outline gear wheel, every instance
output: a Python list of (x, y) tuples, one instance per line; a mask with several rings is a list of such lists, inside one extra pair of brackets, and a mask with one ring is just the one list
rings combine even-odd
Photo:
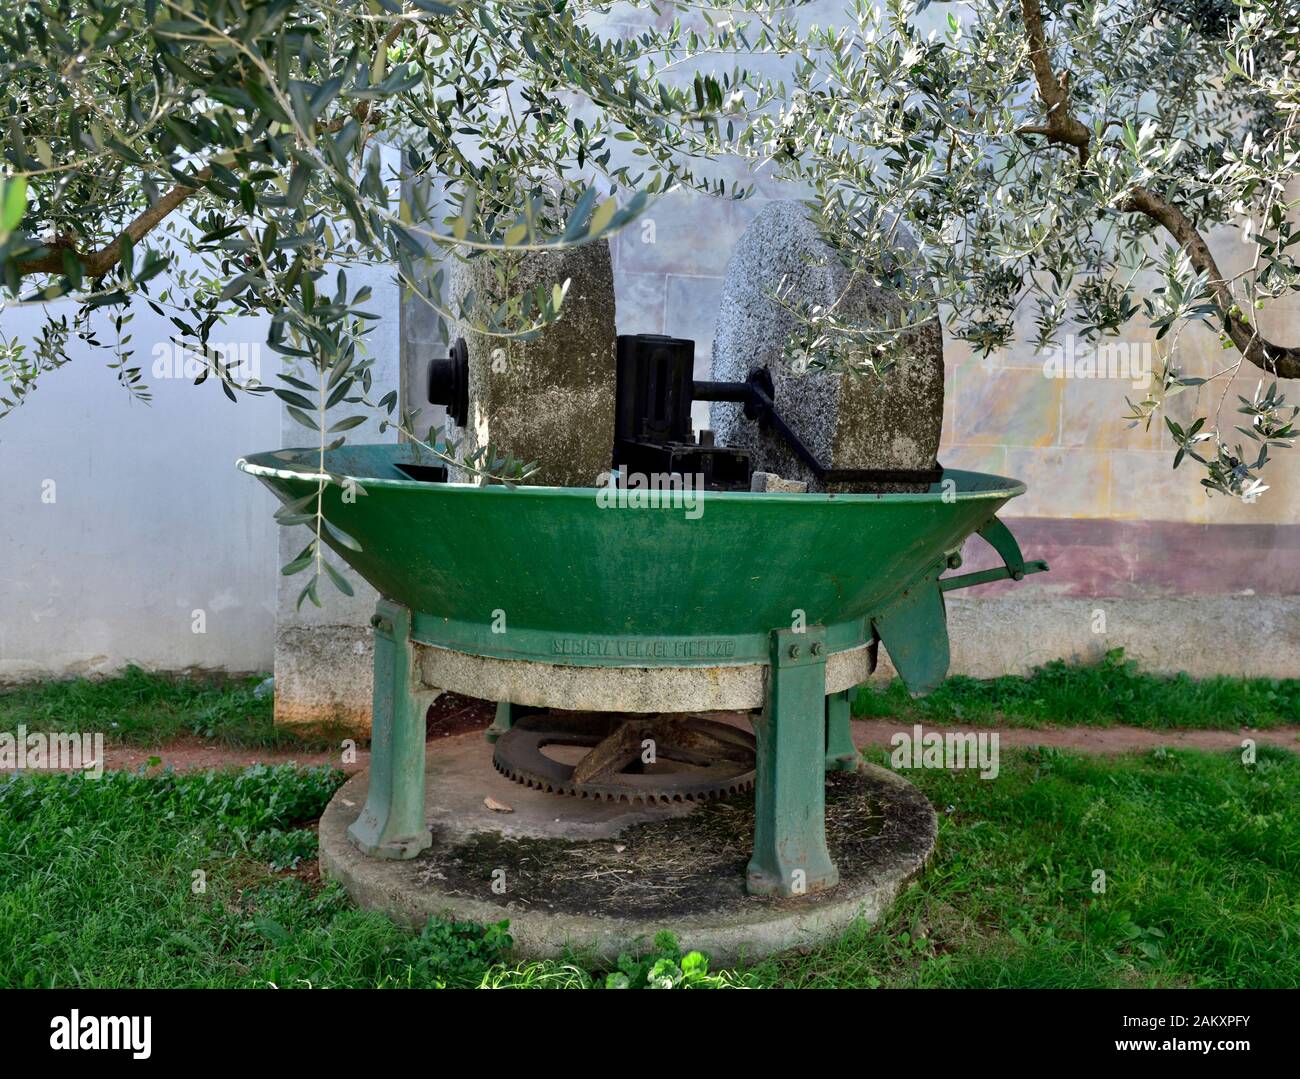
[[(703, 801), (745, 791), (753, 787), (756, 752), (754, 734), (726, 723), (696, 715), (542, 714), (525, 717), (497, 740), (492, 761), (497, 770), (516, 782), (547, 792), (615, 801), (654, 802)], [(576, 764), (565, 764), (541, 752), (549, 745), (590, 747), (590, 751)], [(691, 766), (679, 771), (641, 771), (644, 741), (652, 740), (656, 760)]]

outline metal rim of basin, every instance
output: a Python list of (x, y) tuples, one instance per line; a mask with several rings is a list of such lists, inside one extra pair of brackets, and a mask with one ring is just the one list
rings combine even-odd
[[(612, 507), (596, 488), (473, 486), (402, 479), (399, 464), (430, 457), (402, 444), (347, 446), (326, 454), (326, 542), (382, 595), (412, 609), (414, 641), (473, 656), (600, 668), (740, 667), (767, 663), (769, 631), (797, 619), (827, 628), (825, 650), (832, 655), (858, 648), (872, 639), (871, 620), (906, 601), (910, 590), (927, 593), (969, 535), (987, 525), (1006, 501), (1025, 489), (1015, 480), (951, 470), (930, 493), (848, 494), (707, 493), (695, 511), (676, 506)], [(240, 463), (288, 503), (317, 488), (318, 472), (301, 450), (256, 455)], [(366, 497), (350, 498), (335, 485), (353, 476)]]

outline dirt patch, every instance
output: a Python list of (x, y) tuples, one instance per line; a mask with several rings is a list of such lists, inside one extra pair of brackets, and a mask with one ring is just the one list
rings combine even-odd
[[(1281, 747), (1300, 752), (1300, 726), (1277, 727), (1264, 730), (1241, 728), (1237, 731), (1225, 730), (1156, 730), (1124, 726), (1102, 728), (1072, 727), (1016, 728), (968, 728), (979, 733), (998, 733), (1001, 747), (1012, 748), (1047, 746), (1099, 754), (1116, 754), (1149, 750), (1157, 747), (1184, 748), (1212, 751), (1240, 750), (1243, 739), (1250, 738), (1257, 743)], [(913, 726), (889, 720), (855, 720), (852, 725), (854, 742), (859, 747), (888, 748), (895, 733), (912, 734)], [(921, 725), (928, 730), (941, 731), (960, 729), (954, 725)]]
[[(1160, 746), (1219, 751), (1239, 749), (1244, 738), (1300, 752), (1300, 726), (1277, 727), (1264, 730), (1159, 730), (1122, 726), (1108, 727), (978, 728), (970, 729), (999, 734), (1002, 747), (1049, 746), (1105, 755), (1148, 750)], [(177, 771), (242, 768), (259, 763), (338, 767), (350, 775), (369, 766), (369, 753), (360, 740), (355, 763), (342, 763), (339, 749), (233, 748), (190, 735), (159, 747), (105, 746), (106, 769), (138, 770), (147, 766), (152, 757), (160, 758), (158, 769), (171, 768)], [(495, 702), (446, 693), (436, 699), (426, 718), (427, 740), (433, 741), (488, 727), (495, 717)], [(858, 747), (887, 748), (895, 732), (912, 733), (912, 725), (884, 719), (853, 721), (853, 738)], [(934, 730), (955, 729), (950, 725), (927, 727)]]
[(467, 697), (452, 693), (444, 693), (435, 700), (426, 717), (426, 740), (452, 736), (474, 730), (484, 730), (495, 720), (496, 702)]
[[(368, 768), (370, 755), (364, 739), (354, 737), (358, 744), (355, 761), (346, 763), (342, 760), (342, 735), (338, 741), (339, 748), (243, 748), (227, 746), (195, 736), (185, 736), (159, 746), (106, 745), (104, 754), (106, 770), (192, 771), (245, 768), (257, 764), (296, 764), (304, 766), (328, 766), (338, 768), (350, 775)], [(436, 699), (426, 716), (426, 739), (432, 741), (486, 728), (495, 718), (495, 703), (448, 693)], [(158, 764), (149, 763), (158, 757)]]
[[(273, 765), (294, 763), (304, 766), (332, 766), (350, 774), (369, 767), (369, 751), (358, 749), (356, 762), (343, 764), (340, 750), (310, 750), (271, 748), (234, 748), (217, 744), (194, 737), (179, 739), (159, 747), (145, 747), (109, 745), (104, 748), (105, 768), (111, 770), (138, 770), (144, 768), (152, 772), (170, 768), (176, 771), (242, 768), (257, 764)], [(155, 765), (149, 765), (155, 757), (160, 762)]]
[[(590, 841), (505, 837), (497, 834), (480, 834), (458, 844), (437, 842), (413, 864), (421, 881), (451, 894), (478, 899), (501, 907), (503, 916), (520, 909), (570, 914), (627, 917), (669, 917), (766, 905), (775, 908), (832, 900), (843, 890), (868, 879), (901, 850), (915, 848), (917, 832), (933, 828), (933, 810), (916, 790), (867, 773), (829, 773), (826, 788), (827, 845), (842, 874), (841, 884), (817, 896), (791, 900), (754, 898), (744, 891), (745, 872), (753, 841), (753, 794), (708, 803), (689, 815), (634, 825), (615, 838)], [(494, 895), (490, 887), (496, 870), (505, 870), (506, 894)]]
[(301, 860), (296, 868), (280, 871), (275, 875), (295, 877), (308, 886), (314, 893), (318, 891), (324, 886), (318, 858), (314, 857)]

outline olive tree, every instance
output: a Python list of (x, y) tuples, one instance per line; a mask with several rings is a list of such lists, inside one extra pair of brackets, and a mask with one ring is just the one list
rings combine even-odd
[[(855, 272), (884, 280), (908, 302), (890, 324), (846, 324), (833, 307), (804, 311), (791, 360), (887, 378), (891, 345), (899, 331), (942, 305), (949, 333), (987, 354), (1016, 340), (1018, 314), (1040, 350), (1056, 346), (1067, 329), (1087, 340), (1119, 333), (1136, 319), (1154, 328), (1163, 353), (1146, 395), (1129, 402), (1131, 421), (1148, 425), (1173, 395), (1208, 383), (1213, 412), (1182, 422), (1163, 416), (1178, 445), (1173, 464), (1198, 460), (1210, 489), (1251, 499), (1266, 489), (1260, 477), (1271, 449), (1292, 445), (1295, 414), (1276, 380), (1300, 378), (1300, 346), (1266, 339), (1254, 320), (1260, 308), (1298, 288), (1296, 201), (1286, 190), (1300, 159), (1300, 14), (1292, 0), (971, 0), (934, 6), (925, 0), (852, 0), (844, 18), (804, 33), (788, 18), (766, 20), (761, 44), (796, 57), (790, 98), (745, 130), (742, 149), (783, 176), (809, 185), (821, 225)], [(1179, 348), (1192, 325), (1209, 326), (1223, 347), (1223, 360), (1207, 379), (1183, 376)], [(1235, 226), (1250, 255), (1243, 271), (1222, 270), (1206, 240), (1215, 226)], [(1228, 384), (1242, 367), (1260, 372), (1259, 392), (1225, 407)], [(902, 229), (916, 241), (910, 248), (897, 242)]]
[[(178, 340), (200, 360), (199, 382), (210, 380), (234, 400), (240, 393), (275, 393), (304, 430), (321, 480), (315, 494), (279, 511), (280, 523), (311, 526), (314, 538), (284, 571), (310, 571), (301, 597), (319, 603), (318, 584), (326, 576), (345, 592), (349, 586), (326, 557), (326, 544), (355, 545), (320, 513), (327, 454), (375, 409), (408, 440), (453, 460), (458, 448), (398, 405), (396, 391), (376, 394), (363, 337), (373, 319), (366, 289), (349, 286), (347, 269), (366, 264), (390, 265), (409, 294), (450, 318), (433, 260), (445, 251), (464, 257), (589, 242), (620, 228), (654, 195), (681, 184), (726, 195), (723, 183), (695, 173), (693, 155), (710, 156), (725, 136), (718, 113), (744, 99), (761, 110), (773, 90), (742, 72), (675, 85), (646, 78), (646, 70), (687, 60), (699, 49), (730, 49), (737, 27), (686, 31), (678, 21), (637, 35), (602, 35), (598, 28), (611, 5), (580, 0), (517, 0), (470, 4), (407, 0), (13, 0), (0, 10), (0, 309), (42, 304), (47, 315), (35, 340), (19, 340), (0, 329), (0, 415), (22, 404), (46, 373), (69, 362), (70, 340), (103, 348), (126, 392), (148, 399), (148, 384), (134, 355), (132, 303), (143, 303), (171, 320)], [(254, 313), (269, 315), (268, 347), (284, 359), (284, 370), (267, 386), (252, 384), (211, 341), (222, 320)], [(565, 283), (554, 281), (475, 316), (484, 332), (527, 337), (561, 315)], [(459, 463), (490, 478), (516, 478), (524, 465), (490, 447)], [(400, 152), (400, 177), (382, 167), (381, 143)], [(635, 143), (634, 168), (611, 154), (616, 140)], [(340, 405), (354, 405), (352, 415), (329, 421)]]
[[(1172, 396), (1254, 366), (1270, 384), (1240, 406), (1239, 438), (1218, 409), (1181, 425), (1165, 414), (1183, 459), (1200, 461), (1211, 489), (1255, 497), (1270, 449), (1291, 444), (1295, 412), (1274, 381), (1300, 376), (1300, 350), (1259, 334), (1257, 310), (1296, 287), (1294, 204), (1286, 192), (1298, 158), (1297, 19), (1289, 0), (972, 0), (851, 0), (829, 25), (807, 28), (799, 5), (735, 0), (724, 6), (645, 4), (652, 16), (690, 7), (699, 29), (657, 17), (657, 30), (601, 33), (613, 5), (585, 0), (518, 0), (472, 5), (416, 0), (17, 0), (0, 11), (0, 129), (4, 130), (0, 206), (0, 305), (44, 304), (48, 318), (32, 342), (0, 335), (0, 414), (22, 403), (46, 372), (67, 362), (70, 338), (103, 347), (127, 392), (148, 395), (129, 332), (133, 301), (165, 314), (223, 392), (274, 392), (309, 434), (324, 486), (326, 453), (371, 411), (429, 452), (454, 456), (457, 448), (399, 406), (394, 392), (375, 398), (365, 345), (367, 293), (348, 286), (348, 266), (390, 264), (408, 292), (450, 318), (432, 259), (591, 241), (626, 225), (652, 197), (679, 185), (736, 197), (699, 165), (731, 151), (806, 187), (824, 230), (853, 270), (884, 281), (901, 299), (900, 315), (869, 325), (846, 323), (835, 307), (804, 311), (790, 361), (886, 377), (897, 333), (942, 307), (950, 333), (989, 353), (1014, 342), (1019, 314), (1045, 349), (1069, 329), (1098, 338), (1143, 319), (1168, 347), (1146, 395), (1130, 404), (1133, 422), (1150, 424)], [(270, 387), (243, 384), (209, 337), (224, 318), (268, 313), (268, 344), (287, 364)], [(565, 287), (557, 281), (482, 315), (489, 333), (533, 335), (561, 313)], [(1180, 372), (1179, 347), (1190, 326), (1209, 325), (1225, 347), (1222, 367), (1203, 380)], [(305, 597), (328, 575), (319, 493), (279, 519), (314, 526), (314, 539), (289, 568), (311, 570)], [(1218, 225), (1237, 225), (1254, 254), (1245, 273), (1222, 271), (1204, 238)], [(507, 481), (525, 466), (490, 448), (464, 465)], [(789, 85), (752, 76), (742, 62), (760, 52), (791, 64)], [(395, 201), (378, 145), (399, 150), (405, 197)], [(328, 423), (326, 411), (344, 403), (356, 414)]]

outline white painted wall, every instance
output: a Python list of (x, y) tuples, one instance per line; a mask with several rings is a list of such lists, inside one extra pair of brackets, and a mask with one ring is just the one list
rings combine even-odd
[[(275, 719), (277, 723), (324, 722), (367, 729), (371, 710), (373, 675), (373, 640), (369, 621), (374, 612), (378, 593), (331, 551), (328, 558), (352, 583), (354, 595), (348, 598), (324, 578), (319, 585), (320, 609), (306, 599), (299, 608), (297, 600), (310, 575), (307, 571), (290, 577), (278, 576), (278, 601), (274, 622)], [(347, 269), (350, 290), (369, 285), (373, 294), (364, 309), (379, 315), (361, 342), (374, 361), (372, 399), (378, 400), (390, 389), (398, 389), (401, 345), (400, 291), (393, 272), (388, 266), (354, 266)], [(312, 538), (305, 525), (279, 529), (279, 565), (291, 562)], [(380, 435), (378, 414), (346, 434), (351, 444), (394, 442), (398, 439), (392, 428)], [(311, 445), (310, 433), (283, 411), (280, 442), (287, 446)], [(360, 406), (340, 404), (328, 413), (329, 423), (361, 412)]]
[[(233, 405), (211, 380), (197, 387), (184, 378), (146, 378), (155, 398), (150, 406), (131, 400), (104, 364), (111, 355), (70, 341), (71, 363), (45, 376), (25, 403), (0, 423), (0, 682), (115, 671), (130, 663), (154, 669), (218, 668), (233, 671), (270, 670), (273, 652), (277, 575), (275, 501), (265, 488), (233, 467), (238, 456), (280, 445), (280, 408), (275, 398), (246, 398)], [(156, 343), (170, 341), (172, 326), (140, 302), (132, 324), (137, 363), (148, 373)], [(7, 337), (30, 340), (42, 323), (39, 309), (25, 308), (0, 312)], [(213, 331), (212, 342), (262, 342), (265, 336), (261, 319)], [(194, 632), (194, 611), (204, 611), (204, 633)], [(46, 480), (53, 481), (53, 502), (41, 499)]]
[[(293, 605), (306, 577), (282, 578), (278, 569), (306, 543), (305, 529), (280, 530), (272, 517), (279, 503), (259, 482), (234, 468), (239, 456), (303, 442), (305, 435), (271, 394), (230, 402), (213, 379), (195, 387), (172, 363), (172, 323), (141, 302), (132, 306), (133, 364), (141, 368), (153, 397), (151, 405), (132, 400), (107, 366), (113, 354), (69, 340), (70, 363), (44, 376), (26, 402), (0, 424), (0, 683), (113, 672), (129, 664), (157, 670), (271, 671), (283, 674), (289, 696), (358, 699), (369, 712), (369, 625), (375, 593), (349, 571), (358, 593), (352, 600), (323, 584), (324, 610)], [(375, 294), (365, 309), (382, 314), (364, 344), (376, 356), (374, 398), (398, 385), (400, 326), (397, 289), (386, 266), (348, 268), (351, 289), (369, 283)], [(211, 342), (260, 365), (256, 375), (271, 384), (282, 359), (265, 347), (266, 319), (250, 317), (212, 329)], [(0, 327), (10, 340), (34, 341), (44, 320), (41, 308), (0, 310)], [(314, 663), (295, 680), (294, 651), (315, 634)], [(350, 441), (394, 440), (378, 434), (376, 421), (350, 432)], [(395, 171), (398, 156), (387, 151), (386, 165)], [(43, 500), (51, 480), (54, 501)]]

